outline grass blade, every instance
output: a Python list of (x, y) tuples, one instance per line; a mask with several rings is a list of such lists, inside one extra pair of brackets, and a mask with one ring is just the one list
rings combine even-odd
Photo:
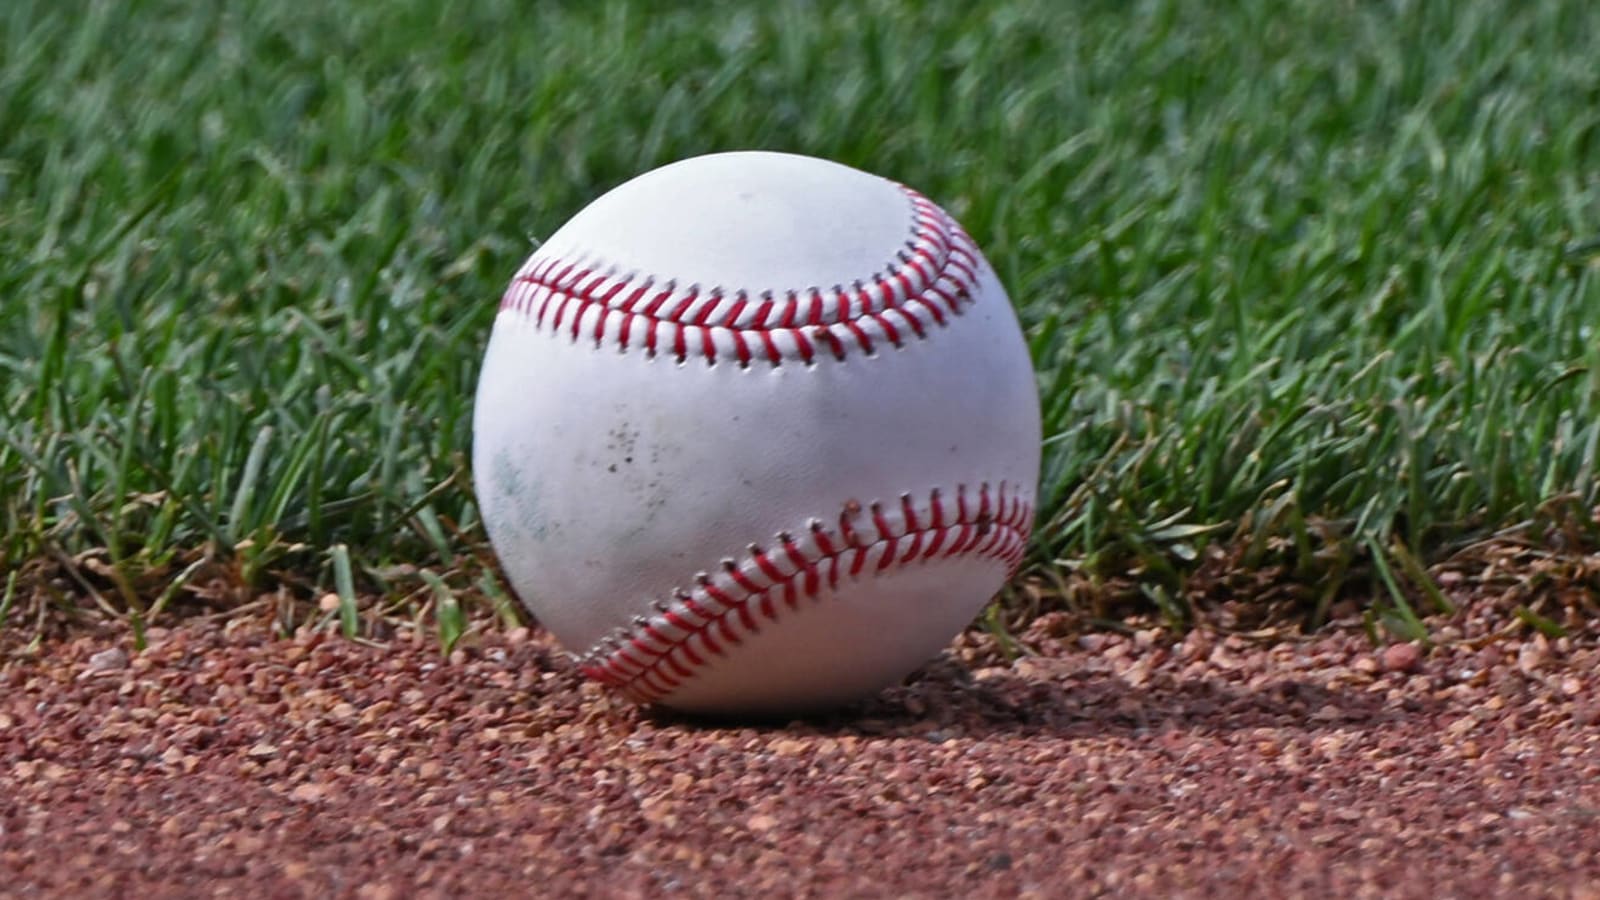
[(1375, 538), (1369, 537), (1366, 542), (1375, 568), (1394, 606), (1379, 609), (1380, 619), (1389, 630), (1404, 640), (1428, 643), (1428, 630), (1416, 615), (1390, 568), (1384, 553)]
[(331, 549), (331, 554), (335, 583), (335, 590), (338, 597), (338, 615), (343, 636), (352, 639), (357, 636), (359, 624), (357, 602), (352, 567), (348, 547), (343, 544), (337, 544)]
[(436, 573), (423, 568), (419, 574), (431, 589), (434, 597), (434, 612), (441, 654), (447, 657), (466, 632), (466, 621), (464, 613), (454, 593)]

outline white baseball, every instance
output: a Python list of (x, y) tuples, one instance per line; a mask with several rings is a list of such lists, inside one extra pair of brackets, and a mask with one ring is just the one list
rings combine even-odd
[(702, 713), (789, 713), (824, 708), (868, 694), (903, 677), (944, 647), (996, 593), (1023, 558), (1033, 516), (1041, 438), (1036, 385), (1022, 333), (1004, 290), (975, 244), (944, 211), (904, 186), (834, 163), (785, 153), (741, 152), (690, 158), (630, 180), (584, 208), (531, 256), (504, 293), (481, 372), (473, 424), (477, 495), (489, 537), (518, 596), (593, 677), (642, 702)]

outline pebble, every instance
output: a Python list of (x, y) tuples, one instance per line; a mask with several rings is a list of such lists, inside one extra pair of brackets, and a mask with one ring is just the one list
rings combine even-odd
[(95, 673), (118, 671), (125, 669), (129, 663), (129, 656), (125, 650), (119, 647), (114, 647), (91, 654), (88, 660), (88, 671)]
[(1414, 643), (1398, 643), (1386, 647), (1382, 652), (1382, 666), (1385, 671), (1397, 673), (1413, 673), (1420, 667), (1423, 657), (1422, 650)]

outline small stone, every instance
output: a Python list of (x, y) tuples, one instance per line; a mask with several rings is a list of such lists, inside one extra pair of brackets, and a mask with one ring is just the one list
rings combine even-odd
[(1344, 718), (1343, 710), (1333, 704), (1325, 704), (1312, 713), (1311, 720), (1319, 722), (1338, 722)]
[(750, 830), (757, 832), (766, 832), (776, 828), (779, 823), (775, 817), (763, 814), (759, 814), (750, 818), (747, 823)]
[(318, 606), (321, 611), (326, 613), (330, 613), (339, 609), (340, 601), (338, 594), (330, 592), (322, 595), (319, 599)]
[(121, 648), (112, 648), (92, 654), (88, 661), (88, 671), (93, 672), (107, 672), (121, 670), (127, 667), (129, 659), (127, 652)]
[(1390, 645), (1382, 652), (1382, 665), (1385, 671), (1391, 672), (1410, 673), (1415, 672), (1419, 667), (1422, 660), (1422, 651), (1415, 643), (1403, 643)]
[(1520, 647), (1517, 654), (1516, 665), (1517, 669), (1525, 674), (1531, 675), (1542, 667), (1547, 657), (1546, 645), (1536, 640)]

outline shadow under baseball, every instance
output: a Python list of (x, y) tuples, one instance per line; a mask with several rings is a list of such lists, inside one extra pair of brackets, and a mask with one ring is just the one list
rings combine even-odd
[(956, 736), (1043, 734), (1064, 737), (1147, 734), (1178, 730), (1226, 730), (1292, 727), (1304, 732), (1376, 728), (1427, 711), (1436, 704), (1425, 698), (1407, 699), (1396, 705), (1386, 704), (1383, 695), (1356, 688), (1334, 689), (1289, 675), (1250, 687), (1230, 683), (1222, 670), (1197, 678), (1156, 677), (1138, 685), (1086, 665), (1075, 672), (1069, 660), (1061, 661), (1049, 676), (1026, 674), (1013, 667), (979, 677), (945, 656), (910, 676), (905, 683), (840, 709), (808, 716), (767, 718), (687, 716), (658, 708), (646, 714), (656, 722), (690, 728), (756, 727), (835, 736), (916, 737), (937, 741)]

